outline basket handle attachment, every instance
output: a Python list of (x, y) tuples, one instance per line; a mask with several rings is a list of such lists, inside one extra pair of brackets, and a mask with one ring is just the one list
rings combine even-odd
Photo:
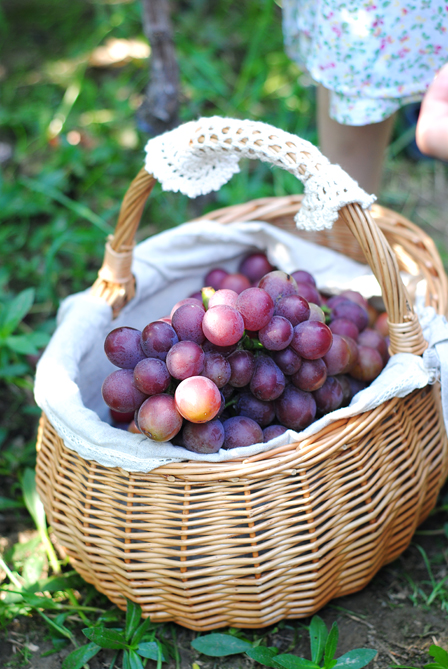
[[(145, 203), (156, 181), (160, 181), (164, 189), (184, 192), (191, 196), (219, 189), (238, 169), (238, 162), (241, 157), (257, 158), (283, 168), (297, 176), (305, 184), (305, 195), (299, 215), (308, 216), (310, 210), (317, 211), (317, 217), (332, 218), (328, 226), (326, 222), (319, 227), (330, 227), (338, 215), (345, 222), (360, 245), (366, 259), (381, 287), (389, 322), (391, 354), (406, 352), (421, 355), (427, 347), (420, 324), (401, 278), (396, 257), (384, 235), (366, 208), (367, 195), (338, 165), (332, 165), (311, 143), (262, 123), (215, 117), (188, 123), (151, 140), (147, 145), (148, 156), (146, 164), (131, 183), (122, 203), (115, 231), (107, 240), (104, 261), (91, 292), (106, 300), (112, 306), (115, 316), (135, 294), (135, 284), (131, 269), (134, 241)], [(339, 203), (325, 201), (327, 191), (332, 189), (339, 179), (343, 183), (338, 189)], [(222, 161), (226, 166), (221, 173), (217, 167)], [(196, 180), (190, 177), (191, 168), (196, 171)], [(184, 169), (184, 183), (179, 177)]]

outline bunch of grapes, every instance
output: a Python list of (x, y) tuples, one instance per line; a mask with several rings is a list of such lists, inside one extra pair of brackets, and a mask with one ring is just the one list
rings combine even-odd
[(107, 335), (104, 346), (107, 357), (118, 368), (105, 379), (102, 389), (103, 397), (117, 423), (129, 424), (129, 431), (142, 433), (156, 442), (170, 441), (196, 453), (210, 453), (268, 441), (289, 429), (300, 431), (323, 415), (349, 404), (353, 396), (379, 375), (388, 359), (388, 348), (384, 317), (375, 312), (361, 295), (353, 290), (328, 298), (319, 293), (313, 276), (302, 269), (289, 274), (272, 267), (264, 253), (252, 253), (241, 262), (238, 272), (230, 273), (221, 268), (212, 269), (204, 278), (204, 289), (178, 302), (169, 315), (148, 324), (142, 331), (129, 327), (118, 327)]

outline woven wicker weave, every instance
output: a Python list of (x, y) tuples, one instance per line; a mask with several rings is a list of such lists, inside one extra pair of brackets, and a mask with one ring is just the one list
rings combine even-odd
[[(123, 609), (126, 597), (139, 603), (153, 621), (174, 621), (194, 630), (208, 630), (228, 625), (253, 628), (266, 626), (282, 619), (310, 616), (332, 598), (361, 590), (383, 565), (395, 559), (408, 545), (418, 524), (428, 516), (448, 472), (448, 446), (440, 405), (440, 390), (437, 384), (412, 393), (404, 399), (391, 400), (372, 411), (335, 423), (311, 438), (240, 461), (221, 463), (187, 462), (163, 466), (147, 474), (134, 474), (88, 462), (67, 448), (43, 414), (38, 435), (37, 486), (55, 535), (79, 573)], [(206, 216), (224, 224), (237, 220), (264, 220), (361, 261), (367, 259), (381, 285), (391, 327), (391, 353), (404, 351), (421, 354), (426, 345), (411, 305), (412, 281), (407, 292), (400, 279), (399, 269), (427, 280), (427, 303), (443, 314), (447, 308), (447, 279), (433, 242), (420, 229), (402, 217), (376, 205), (371, 215), (355, 204), (344, 207), (333, 230), (314, 234), (297, 232), (292, 218), (300, 206), (300, 196), (259, 200), (223, 209)], [(109, 249), (129, 254), (145, 202), (155, 180), (142, 169), (126, 195)], [(92, 288), (118, 310), (133, 296), (132, 276), (116, 282), (110, 279), (110, 259), (105, 259), (109, 274), (105, 271)]]

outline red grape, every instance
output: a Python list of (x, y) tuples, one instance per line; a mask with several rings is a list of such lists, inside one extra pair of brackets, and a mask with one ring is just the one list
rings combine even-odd
[(224, 442), (225, 433), (223, 425), (219, 420), (215, 419), (205, 423), (197, 423), (185, 422), (182, 432), (182, 441), (185, 448), (193, 452), (207, 454), (218, 452), (222, 446)]
[(170, 441), (181, 429), (183, 422), (182, 417), (176, 408), (174, 400), (169, 394), (160, 394), (149, 397), (141, 406), (138, 413), (138, 426), (139, 430), (152, 440), (160, 442)]
[(321, 387), (324, 383), (327, 377), (327, 368), (322, 358), (314, 360), (304, 360), (299, 370), (291, 376), (291, 380), (294, 385), (301, 390), (308, 392), (311, 392)]
[(236, 305), (238, 298), (238, 294), (234, 290), (224, 289), (220, 289), (213, 294), (209, 299), (208, 304), (208, 309), (216, 306), (222, 304), (230, 306), (236, 309)]
[(366, 346), (376, 349), (380, 354), (383, 360), (383, 363), (386, 363), (388, 359), (388, 349), (386, 341), (384, 337), (377, 331), (370, 328), (367, 328), (360, 333), (357, 340), (359, 345)]
[(166, 363), (169, 373), (176, 379), (183, 380), (189, 377), (196, 376), (202, 373), (204, 365), (204, 353), (199, 345), (191, 341), (183, 341), (175, 344), (169, 351), (166, 358)]
[(297, 291), (298, 295), (303, 297), (309, 302), (320, 305), (322, 301), (320, 295), (318, 291), (312, 284), (304, 282), (299, 282), (301, 283), (297, 283)]
[(161, 321), (156, 321), (149, 324), (143, 329), (141, 337), (141, 345), (143, 350), (147, 356), (165, 360), (171, 347), (179, 341), (176, 333), (172, 326), (165, 322)]
[(359, 335), (359, 331), (355, 324), (350, 320), (346, 318), (336, 318), (331, 322), (329, 326), (332, 332), (339, 335), (346, 336), (350, 337), (356, 341)]
[(272, 266), (264, 253), (259, 252), (257, 253), (253, 253), (244, 258), (239, 267), (239, 272), (244, 275), (253, 283), (257, 282), (266, 274), (274, 270), (274, 267)]
[(177, 310), (181, 307), (185, 305), (191, 304), (195, 305), (199, 307), (205, 312), (205, 308), (203, 305), (202, 299), (198, 299), (193, 297), (189, 297), (183, 299), (176, 303), (172, 309), (170, 314), (170, 318), (173, 319), (173, 316), (176, 311)]
[(176, 309), (172, 315), (172, 325), (180, 341), (189, 340), (201, 345), (204, 342), (205, 338), (202, 327), (202, 323), (205, 313), (204, 307), (190, 303), (183, 305)]
[(368, 309), (368, 303), (366, 299), (357, 291), (348, 289), (341, 292), (340, 295), (345, 298), (352, 301), (357, 303), (367, 311)]
[(134, 411), (125, 412), (121, 412), (113, 410), (114, 409), (109, 409), (110, 414), (111, 418), (114, 423), (129, 423), (133, 420), (134, 416)]
[(325, 355), (323, 359), (327, 368), (327, 372), (330, 377), (339, 374), (347, 372), (353, 363), (350, 347), (345, 338), (337, 334), (334, 334), (332, 344), (329, 350)]
[(205, 313), (202, 323), (203, 332), (208, 340), (214, 344), (220, 346), (226, 346), (234, 344), (240, 340), (244, 333), (244, 323), (241, 314), (232, 307), (225, 305), (217, 305)]
[(176, 389), (174, 397), (177, 410), (187, 420), (194, 423), (202, 423), (213, 419), (218, 413), (221, 407), (221, 393), (215, 384), (208, 378), (201, 376), (192, 376), (182, 381)]
[(229, 274), (225, 269), (221, 268), (216, 268), (209, 271), (206, 275), (204, 279), (204, 286), (210, 286), (216, 290), (220, 290), (223, 279)]
[(337, 318), (346, 318), (354, 323), (360, 332), (367, 326), (369, 317), (368, 316), (368, 312), (358, 304), (352, 301), (345, 299), (332, 308), (331, 319), (332, 321)]
[(247, 277), (242, 274), (238, 273), (234, 273), (232, 274), (228, 274), (223, 280), (220, 287), (222, 289), (229, 289), (234, 291), (240, 294), (244, 290), (251, 286), (251, 282)]
[(263, 442), (263, 433), (261, 427), (253, 420), (247, 417), (241, 416), (236, 416), (228, 419), (223, 423), (225, 434), (225, 439), (223, 448), (228, 449), (247, 446), (254, 444)]
[(305, 321), (295, 326), (292, 340), (290, 345), (301, 357), (312, 360), (323, 357), (327, 353), (331, 346), (333, 338), (332, 332), (328, 326), (318, 321)]
[(164, 393), (168, 388), (171, 382), (171, 378), (166, 365), (164, 361), (156, 358), (146, 358), (137, 364), (134, 370), (134, 383), (139, 390), (147, 395), (154, 395)]
[(231, 376), (229, 380), (229, 385), (233, 387), (240, 388), (249, 384), (252, 378), (255, 368), (255, 359), (254, 354), (249, 351), (239, 350), (231, 354), (227, 359), (231, 367)]
[(277, 351), (285, 349), (291, 342), (293, 335), (293, 327), (289, 320), (281, 316), (273, 316), (271, 320), (264, 327), (259, 330), (259, 339), (265, 348), (269, 350)]
[(290, 429), (299, 431), (305, 428), (314, 420), (316, 412), (316, 403), (311, 393), (305, 392), (297, 388), (292, 385), (288, 385), (282, 395), (275, 401), (275, 408), (277, 417), (281, 424)]
[(257, 331), (265, 326), (271, 319), (274, 313), (274, 302), (267, 292), (257, 287), (252, 287), (243, 291), (239, 296), (236, 304), (236, 308), (242, 316), (245, 328), (251, 331)]
[(258, 287), (264, 289), (271, 297), (274, 303), (279, 299), (286, 296), (297, 294), (297, 284), (294, 278), (290, 275), (280, 270), (276, 270), (265, 275), (259, 282)]
[(250, 384), (250, 389), (253, 395), (260, 400), (269, 401), (274, 400), (280, 396), (285, 388), (286, 382), (285, 377), (272, 358), (264, 354), (258, 354), (255, 360), (255, 369)]
[(378, 316), (375, 323), (374, 327), (383, 337), (387, 337), (389, 334), (388, 315), (385, 311)]
[(137, 388), (134, 382), (134, 372), (130, 369), (120, 369), (113, 372), (107, 376), (102, 385), (102, 395), (105, 402), (109, 408), (122, 413), (132, 412), (140, 406), (147, 396)]
[(204, 367), (202, 375), (213, 381), (218, 388), (221, 388), (227, 384), (231, 376), (231, 366), (227, 359), (219, 353), (207, 352), (204, 357)]
[(310, 307), (308, 301), (303, 297), (299, 295), (291, 295), (279, 299), (275, 305), (274, 315), (282, 316), (290, 321), (293, 326), (294, 326), (301, 322), (308, 320), (310, 313)]
[(124, 326), (114, 329), (105, 337), (104, 348), (107, 358), (116, 366), (125, 369), (133, 369), (138, 362), (146, 357), (145, 353), (141, 346), (141, 331), (134, 328)]
[(350, 374), (356, 379), (363, 381), (372, 381), (379, 375), (383, 368), (383, 361), (379, 352), (375, 349), (366, 346), (358, 345), (358, 351), (359, 355), (357, 361), (351, 369)]

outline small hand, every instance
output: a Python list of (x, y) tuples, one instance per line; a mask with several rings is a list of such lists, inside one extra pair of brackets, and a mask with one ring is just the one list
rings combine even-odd
[(448, 160), (448, 63), (446, 63), (436, 76), (429, 88), (423, 100), (416, 130), (416, 141), (419, 148), (422, 152), (439, 159)]

